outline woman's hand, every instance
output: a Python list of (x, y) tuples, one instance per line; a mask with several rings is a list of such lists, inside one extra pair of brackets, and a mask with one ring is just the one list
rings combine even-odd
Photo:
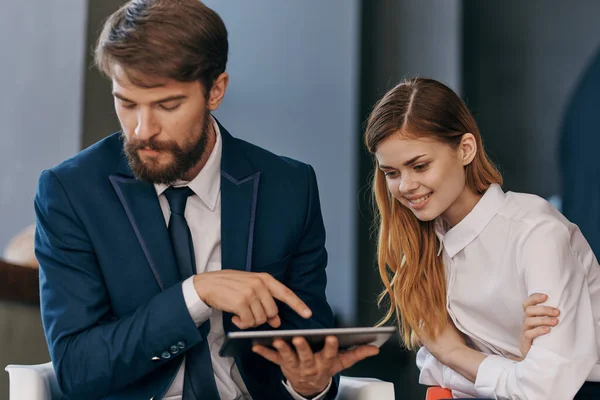
[(542, 293), (533, 293), (523, 304), (523, 309), (524, 313), (523, 322), (519, 343), (519, 348), (521, 352), (522, 358), (515, 358), (519, 361), (523, 359), (528, 353), (535, 338), (546, 334), (550, 332), (552, 327), (556, 326), (558, 322), (557, 316), (561, 313), (557, 308), (540, 305), (547, 300), (548, 296)]

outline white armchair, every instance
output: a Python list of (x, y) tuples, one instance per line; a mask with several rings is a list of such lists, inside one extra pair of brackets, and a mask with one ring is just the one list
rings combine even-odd
[(394, 400), (395, 398), (393, 383), (387, 382), (372, 378), (363, 378), (342, 376), (340, 380), (340, 385), (337, 400)]
[[(9, 400), (57, 400), (61, 398), (61, 393), (57, 383), (55, 373), (51, 363), (46, 363), (37, 365), (7, 365), (6, 370), (9, 374), (10, 380), (9, 393)], [(394, 387), (392, 383), (382, 381), (370, 378), (355, 378), (342, 376), (340, 383), (340, 389), (337, 399), (342, 400), (394, 400)]]
[(37, 365), (8, 365), (5, 369), (9, 374), (9, 400), (60, 400), (62, 394), (58, 385), (52, 363), (46, 363)]

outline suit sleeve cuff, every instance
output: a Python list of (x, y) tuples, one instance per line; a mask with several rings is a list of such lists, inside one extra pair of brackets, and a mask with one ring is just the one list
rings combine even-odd
[(488, 355), (479, 366), (475, 383), (475, 388), (479, 396), (494, 398), (494, 394), (499, 378), (504, 372), (507, 369), (511, 368), (517, 362), (497, 355)]
[[(282, 382), (287, 391), (288, 391), (294, 400), (308, 400), (307, 398), (303, 397), (296, 392), (286, 380)], [(332, 385), (332, 379), (330, 379), (329, 383), (323, 392), (321, 392), (318, 396), (310, 398), (312, 399), (310, 400), (319, 400), (324, 399), (327, 394), (329, 391)]]
[(209, 319), (212, 313), (212, 309), (205, 303), (201, 300), (194, 287), (193, 282), (193, 276), (184, 281), (182, 284), (182, 288), (184, 300), (189, 313), (196, 326), (198, 327)]

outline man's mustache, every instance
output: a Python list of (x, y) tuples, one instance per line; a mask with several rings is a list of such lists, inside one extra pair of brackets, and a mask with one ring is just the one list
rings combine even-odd
[(169, 150), (171, 151), (180, 149), (176, 143), (170, 141), (164, 142), (159, 141), (152, 138), (147, 140), (129, 140), (126, 144), (127, 149), (130, 151), (136, 151), (142, 149), (149, 149), (158, 151), (163, 150)]

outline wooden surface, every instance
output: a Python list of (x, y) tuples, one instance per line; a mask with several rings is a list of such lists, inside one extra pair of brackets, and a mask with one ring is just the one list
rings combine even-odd
[(33, 268), (20, 266), (0, 260), (0, 301), (15, 301), (24, 304), (39, 305), (39, 279), (38, 270)]

